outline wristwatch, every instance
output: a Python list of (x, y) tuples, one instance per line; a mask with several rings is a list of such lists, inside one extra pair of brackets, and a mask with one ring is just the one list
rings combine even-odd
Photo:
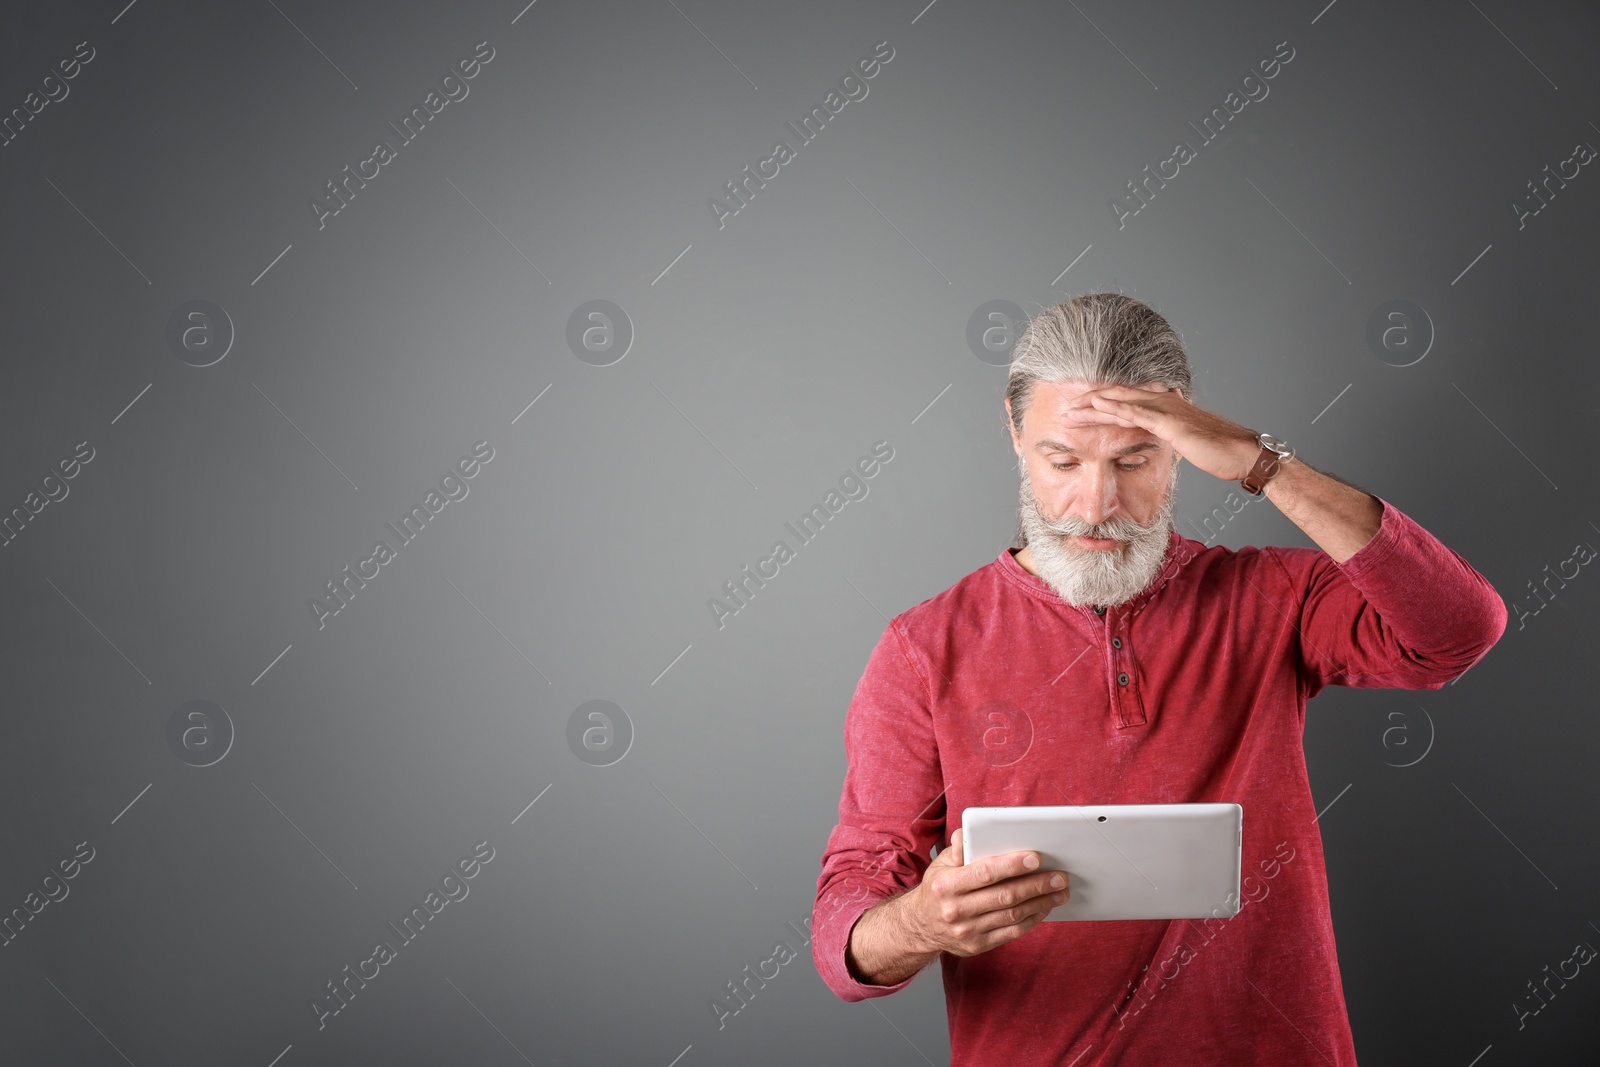
[(1242, 489), (1255, 496), (1262, 496), (1265, 483), (1276, 474), (1281, 463), (1293, 457), (1294, 453), (1292, 448), (1287, 442), (1265, 433), (1258, 433), (1256, 438), (1261, 450), (1254, 467), (1241, 482)]

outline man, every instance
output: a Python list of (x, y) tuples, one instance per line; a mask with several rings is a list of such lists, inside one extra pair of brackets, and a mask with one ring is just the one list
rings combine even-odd
[[(1352, 1067), (1356, 1062), (1335, 950), (1324, 861), (1302, 746), (1306, 701), (1327, 685), (1439, 689), (1474, 665), (1504, 633), (1507, 609), (1486, 578), (1390, 503), (1311, 467), (1280, 442), (1194, 406), (1187, 358), (1173, 329), (1150, 307), (1120, 294), (1088, 294), (1047, 309), (1018, 337), (1007, 390), (1008, 426), (1020, 468), (1020, 552), (1014, 548), (891, 621), (873, 651), (845, 718), (847, 777), (817, 884), (812, 945), (819, 974), (848, 1002), (897, 992), (936, 957), (943, 973), (954, 1066), (1229, 1065)], [(1238, 802), (1243, 808), (1241, 900), (1218, 901), (1218, 919), (1040, 923), (1070, 891), (1028, 851), (963, 865), (959, 817), (967, 806), (1204, 802)], [(1227, 548), (1186, 539), (1171, 524), (1178, 460), (1267, 497), (1320, 547)]]

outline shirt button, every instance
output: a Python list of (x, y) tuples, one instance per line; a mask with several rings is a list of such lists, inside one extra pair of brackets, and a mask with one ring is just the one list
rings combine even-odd
[(1119, 673), (1118, 678), (1118, 682), (1122, 685), (1127, 685), (1129, 681), (1129, 675), (1126, 673)]
[(1105, 606), (1101, 605), (1095, 605), (1093, 608), (1095, 614), (1103, 616), (1106, 610)]
[(1112, 642), (1113, 647), (1119, 649), (1123, 646), (1120, 637), (1113, 637)]

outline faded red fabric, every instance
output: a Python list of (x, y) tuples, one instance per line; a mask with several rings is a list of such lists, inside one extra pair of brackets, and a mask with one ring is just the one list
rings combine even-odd
[(1018, 940), (972, 957), (940, 955), (954, 1067), (1127, 1067), (1180, 1064), (1351, 1067), (1356, 1063), (1332, 929), (1324, 857), (1302, 749), (1306, 702), (1326, 685), (1437, 689), (1464, 673), (1501, 637), (1507, 621), (1506, 605), (1482, 574), (1381, 497), (1382, 519), (1375, 537), (1343, 565), (1312, 547), (1209, 547), (1173, 531), (1157, 580), (1133, 601), (1104, 611), (1070, 606), (1005, 550), (997, 559), (893, 619), (874, 648), (847, 712), (844, 733), (847, 767), (838, 817), (822, 858), (812, 922), (814, 964), (830, 989), (846, 1002), (887, 995), (905, 987), (863, 985), (848, 972), (844, 948), (854, 923), (867, 908), (920, 882), (935, 844), (945, 848), (966, 806), (1234, 802), (1244, 808), (1240, 913), (1228, 919), (1043, 922)]

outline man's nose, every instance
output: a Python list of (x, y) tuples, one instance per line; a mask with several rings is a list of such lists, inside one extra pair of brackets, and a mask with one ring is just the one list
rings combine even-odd
[(1109, 475), (1097, 466), (1086, 466), (1082, 477), (1079, 481), (1079, 498), (1078, 503), (1084, 522), (1090, 525), (1098, 526), (1114, 515), (1118, 506), (1117, 491), (1117, 480), (1114, 475)]

